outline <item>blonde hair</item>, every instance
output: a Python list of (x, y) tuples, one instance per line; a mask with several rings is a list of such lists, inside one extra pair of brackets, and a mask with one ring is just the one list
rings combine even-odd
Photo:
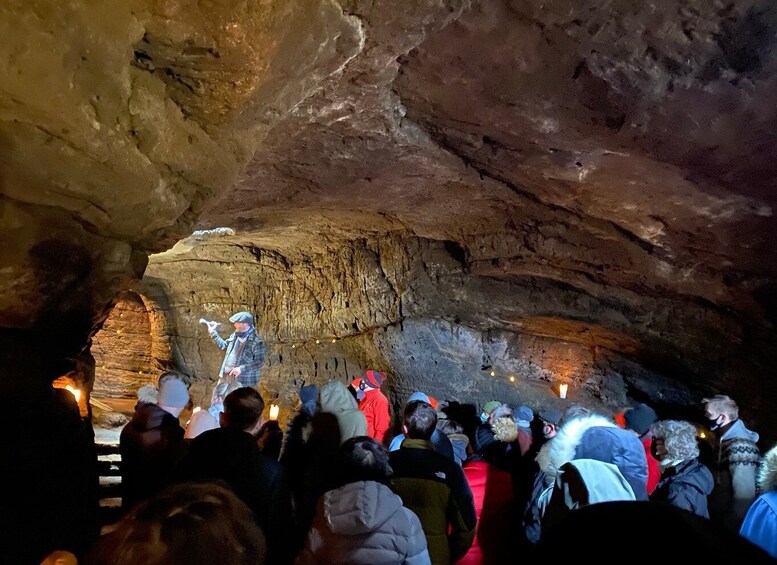
[(230, 489), (215, 483), (185, 483), (166, 489), (153, 498), (138, 504), (120, 521), (112, 532), (102, 537), (85, 561), (86, 565), (204, 565), (214, 563), (226, 563), (237, 565), (263, 565), (266, 560), (266, 545), (264, 536), (251, 511)]
[(704, 398), (703, 401), (707, 410), (713, 413), (723, 414), (733, 421), (739, 418), (738, 406), (735, 401), (726, 395), (716, 395), (711, 398)]
[(221, 398), (223, 402), (227, 395), (242, 386), (240, 383), (236, 382), (229, 383), (227, 382), (223, 382), (216, 385), (213, 390), (211, 400), (211, 405), (215, 404), (218, 398)]

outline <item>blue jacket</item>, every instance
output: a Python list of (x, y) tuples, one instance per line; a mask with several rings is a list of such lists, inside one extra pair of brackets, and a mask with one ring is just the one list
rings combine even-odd
[(588, 458), (616, 465), (633, 490), (636, 500), (648, 500), (647, 487), (647, 462), (644, 448), (639, 438), (630, 431), (616, 427), (592, 427), (583, 434), (575, 451), (575, 459)]
[(740, 530), (740, 535), (767, 551), (773, 558), (777, 558), (777, 445), (768, 451), (761, 462), (758, 480), (758, 485), (763, 494), (756, 499), (749, 509)]

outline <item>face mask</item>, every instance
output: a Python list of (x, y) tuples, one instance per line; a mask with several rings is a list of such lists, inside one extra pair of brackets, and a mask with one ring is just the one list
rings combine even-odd
[(717, 416), (717, 417), (709, 419), (708, 420), (710, 423), (710, 431), (714, 431), (721, 427), (722, 424), (718, 423), (718, 422), (722, 416), (722, 415)]
[(487, 421), (488, 417), (488, 416), (484, 411), (482, 414), (481, 412), (480, 419), (482, 423), (485, 423)]

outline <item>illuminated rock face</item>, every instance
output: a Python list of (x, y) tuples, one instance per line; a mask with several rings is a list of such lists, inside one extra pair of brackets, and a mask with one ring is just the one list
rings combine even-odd
[[(731, 3), (696, 0), (656, 3), (573, 1), (306, 0), (266, 2), (109, 2), (97, 7), (73, 0), (0, 7), (0, 119), (0, 230), (3, 277), (0, 288), (0, 367), (14, 391), (31, 395), (68, 370), (99, 328), (119, 292), (130, 289), (151, 301), (152, 367), (176, 366), (195, 378), (195, 397), (205, 398), (222, 354), (208, 341), (198, 317), (225, 319), (238, 308), (255, 311), (270, 351), (262, 386), (289, 408), (300, 380), (347, 379), (370, 367), (386, 369), (396, 402), (413, 388), (478, 401), (501, 395), (508, 401), (556, 402), (552, 386), (569, 379), (570, 398), (611, 410), (636, 397), (664, 406), (690, 405), (707, 392), (727, 392), (739, 399), (752, 426), (773, 429), (776, 293), (775, 233), (777, 9), (764, 0)], [(182, 239), (194, 229), (234, 231)]]

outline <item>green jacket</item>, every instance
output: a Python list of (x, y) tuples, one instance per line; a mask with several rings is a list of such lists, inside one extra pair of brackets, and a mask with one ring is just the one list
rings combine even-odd
[(403, 441), (399, 450), (390, 453), (390, 463), (393, 470), (392, 485), (395, 492), (402, 498), (404, 505), (415, 513), (420, 520), (426, 537), (428, 550), (433, 564), (448, 565), (463, 556), (471, 546), (475, 533), (476, 517), (472, 493), (462, 469), (452, 460), (436, 452), (431, 441), (408, 439)]

